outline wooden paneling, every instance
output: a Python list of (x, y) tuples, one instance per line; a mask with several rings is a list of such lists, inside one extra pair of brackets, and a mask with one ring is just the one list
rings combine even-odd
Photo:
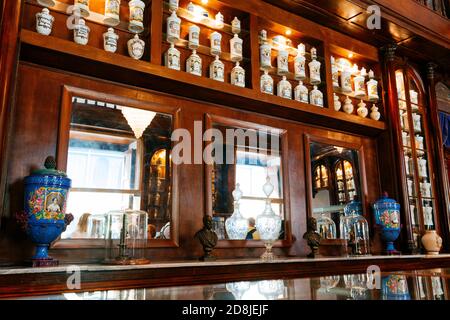
[[(275, 249), (276, 254), (285, 255), (302, 256), (309, 252), (302, 237), (306, 229), (306, 181), (304, 168), (305, 156), (302, 136), (306, 133), (341, 141), (354, 141), (363, 146), (365, 152), (362, 160), (365, 165), (365, 174), (367, 181), (367, 188), (365, 192), (366, 206), (378, 197), (380, 191), (376, 158), (375, 140), (305, 125), (298, 122), (246, 112), (145, 90), (100, 81), (90, 78), (52, 71), (28, 64), (20, 64), (17, 109), (14, 121), (14, 129), (16, 133), (12, 138), (12, 145), (17, 146), (11, 156), (8, 180), (8, 194), (10, 198), (10, 215), (22, 209), (23, 189), (23, 177), (42, 164), (47, 155), (58, 155), (58, 160), (63, 158), (58, 153), (58, 136), (62, 106), (70, 100), (63, 92), (69, 88), (76, 88), (77, 95), (86, 95), (91, 98), (94, 91), (96, 96), (106, 98), (113, 96), (115, 100), (125, 104), (159, 105), (160, 110), (178, 108), (180, 113), (178, 127), (186, 128), (194, 136), (194, 121), (203, 121), (205, 112), (216, 116), (271, 127), (282, 128), (287, 134), (286, 146), (289, 156), (287, 160), (288, 169), (288, 185), (290, 197), (286, 199), (290, 214), (289, 218), (292, 237), (292, 243), (288, 247)], [(192, 259), (200, 255), (200, 246), (193, 238), (195, 232), (201, 228), (203, 216), (205, 212), (204, 199), (203, 164), (180, 164), (175, 180), (178, 185), (179, 213), (178, 229), (179, 233), (179, 247), (171, 248), (153, 248), (148, 250), (148, 258), (156, 260)], [(13, 238), (25, 238), (17, 229), (11, 228), (5, 236), (0, 249), (0, 256), (7, 262), (18, 262), (24, 259), (30, 252), (31, 247), (28, 241), (19, 242), (13, 246), (15, 250), (8, 250)], [(51, 254), (67, 263), (80, 262), (98, 262), (104, 257), (103, 249), (67, 249), (60, 248), (52, 250)], [(215, 253), (220, 257), (257, 257), (263, 252), (263, 248), (246, 247), (227, 249), (216, 249)]]

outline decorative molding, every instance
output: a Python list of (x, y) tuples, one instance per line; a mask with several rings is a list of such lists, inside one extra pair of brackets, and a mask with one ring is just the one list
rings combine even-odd
[(395, 57), (395, 53), (398, 47), (396, 44), (389, 44), (384, 47), (381, 48), (382, 53), (383, 52), (385, 60), (388, 62), (390, 62), (394, 61)]

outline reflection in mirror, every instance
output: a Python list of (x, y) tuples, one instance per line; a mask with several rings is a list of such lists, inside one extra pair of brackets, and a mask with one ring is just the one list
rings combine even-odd
[[(114, 223), (113, 212), (126, 209), (141, 210), (147, 213), (147, 239), (170, 239), (171, 201), (171, 163), (169, 155), (171, 148), (172, 116), (160, 113), (77, 97), (73, 97), (67, 160), (67, 174), (72, 180), (72, 187), (67, 204), (67, 211), (74, 215), (75, 220), (62, 235), (62, 239), (104, 239), (109, 235), (114, 239), (120, 239), (120, 223)], [(116, 226), (118, 230), (110, 230)]]
[[(257, 218), (265, 211), (267, 195), (262, 190), (268, 176), (274, 188), (270, 195), (271, 205), (275, 214), (281, 218), (281, 231), (278, 239), (284, 239), (284, 214), (281, 155), (280, 150), (280, 135), (271, 131), (243, 130), (219, 124), (213, 124), (213, 129), (221, 133), (221, 137), (228, 137), (219, 145), (215, 139), (215, 150), (211, 184), (212, 192), (212, 203), (214, 228), (220, 240), (228, 239), (251, 240), (261, 240), (260, 233), (256, 227)], [(238, 210), (243, 217), (239, 218), (246, 223), (247, 229), (240, 238), (227, 235), (225, 222)], [(237, 184), (243, 195), (236, 205), (232, 194), (233, 190), (237, 189)], [(225, 161), (217, 161), (218, 149), (222, 154)], [(245, 132), (247, 136), (239, 135), (239, 132)]]
[(360, 200), (361, 191), (360, 187), (359, 172), (358, 155), (357, 151), (327, 144), (312, 142), (310, 146), (312, 176), (312, 201), (313, 215), (317, 220), (317, 230), (324, 239), (335, 239), (342, 238), (339, 231), (340, 217), (343, 215), (344, 207), (347, 203), (355, 199)]

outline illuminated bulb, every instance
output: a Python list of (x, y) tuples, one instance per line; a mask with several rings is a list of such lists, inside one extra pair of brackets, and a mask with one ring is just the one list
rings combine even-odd
[(285, 33), (285, 34), (289, 36), (290, 34), (291, 36), (292, 32), (290, 29), (287, 29)]
[(201, 0), (201, 3), (205, 5), (208, 3), (208, 0)]
[(352, 58), (354, 55), (355, 54), (351, 53), (348, 55), (348, 58)]

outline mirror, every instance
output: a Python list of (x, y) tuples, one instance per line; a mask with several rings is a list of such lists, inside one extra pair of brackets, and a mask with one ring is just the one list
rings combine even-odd
[(318, 231), (324, 239), (335, 239), (340, 238), (339, 229), (340, 218), (343, 213), (345, 205), (355, 199), (361, 201), (361, 194), (358, 152), (354, 150), (327, 144), (315, 142), (310, 142), (311, 169), (312, 201), (312, 215), (316, 218)]
[(74, 214), (74, 220), (62, 235), (62, 239), (105, 239), (107, 233), (116, 239), (120, 237), (120, 226), (114, 217), (114, 212), (128, 209), (141, 210), (147, 213), (146, 232), (147, 239), (170, 239), (171, 203), (171, 174), (172, 168), (170, 159), (172, 124), (172, 116), (166, 114), (77, 97), (73, 96), (67, 159), (67, 174), (72, 180), (72, 188), (68, 198), (66, 211)]
[(260, 235), (256, 227), (257, 217), (265, 211), (267, 197), (263, 190), (267, 176), (274, 188), (270, 195), (271, 205), (274, 212), (282, 221), (279, 239), (285, 239), (284, 230), (284, 211), (282, 161), (280, 149), (280, 132), (237, 128), (213, 122), (212, 128), (216, 135), (224, 138), (214, 140), (215, 147), (214, 160), (211, 166), (211, 191), (213, 226), (220, 240), (228, 240), (232, 238), (226, 232), (226, 222), (232, 215), (236, 208), (233, 193), (238, 183), (243, 196), (239, 199), (239, 210), (241, 214), (247, 221), (248, 232), (243, 236), (237, 238), (234, 240), (260, 240)]

